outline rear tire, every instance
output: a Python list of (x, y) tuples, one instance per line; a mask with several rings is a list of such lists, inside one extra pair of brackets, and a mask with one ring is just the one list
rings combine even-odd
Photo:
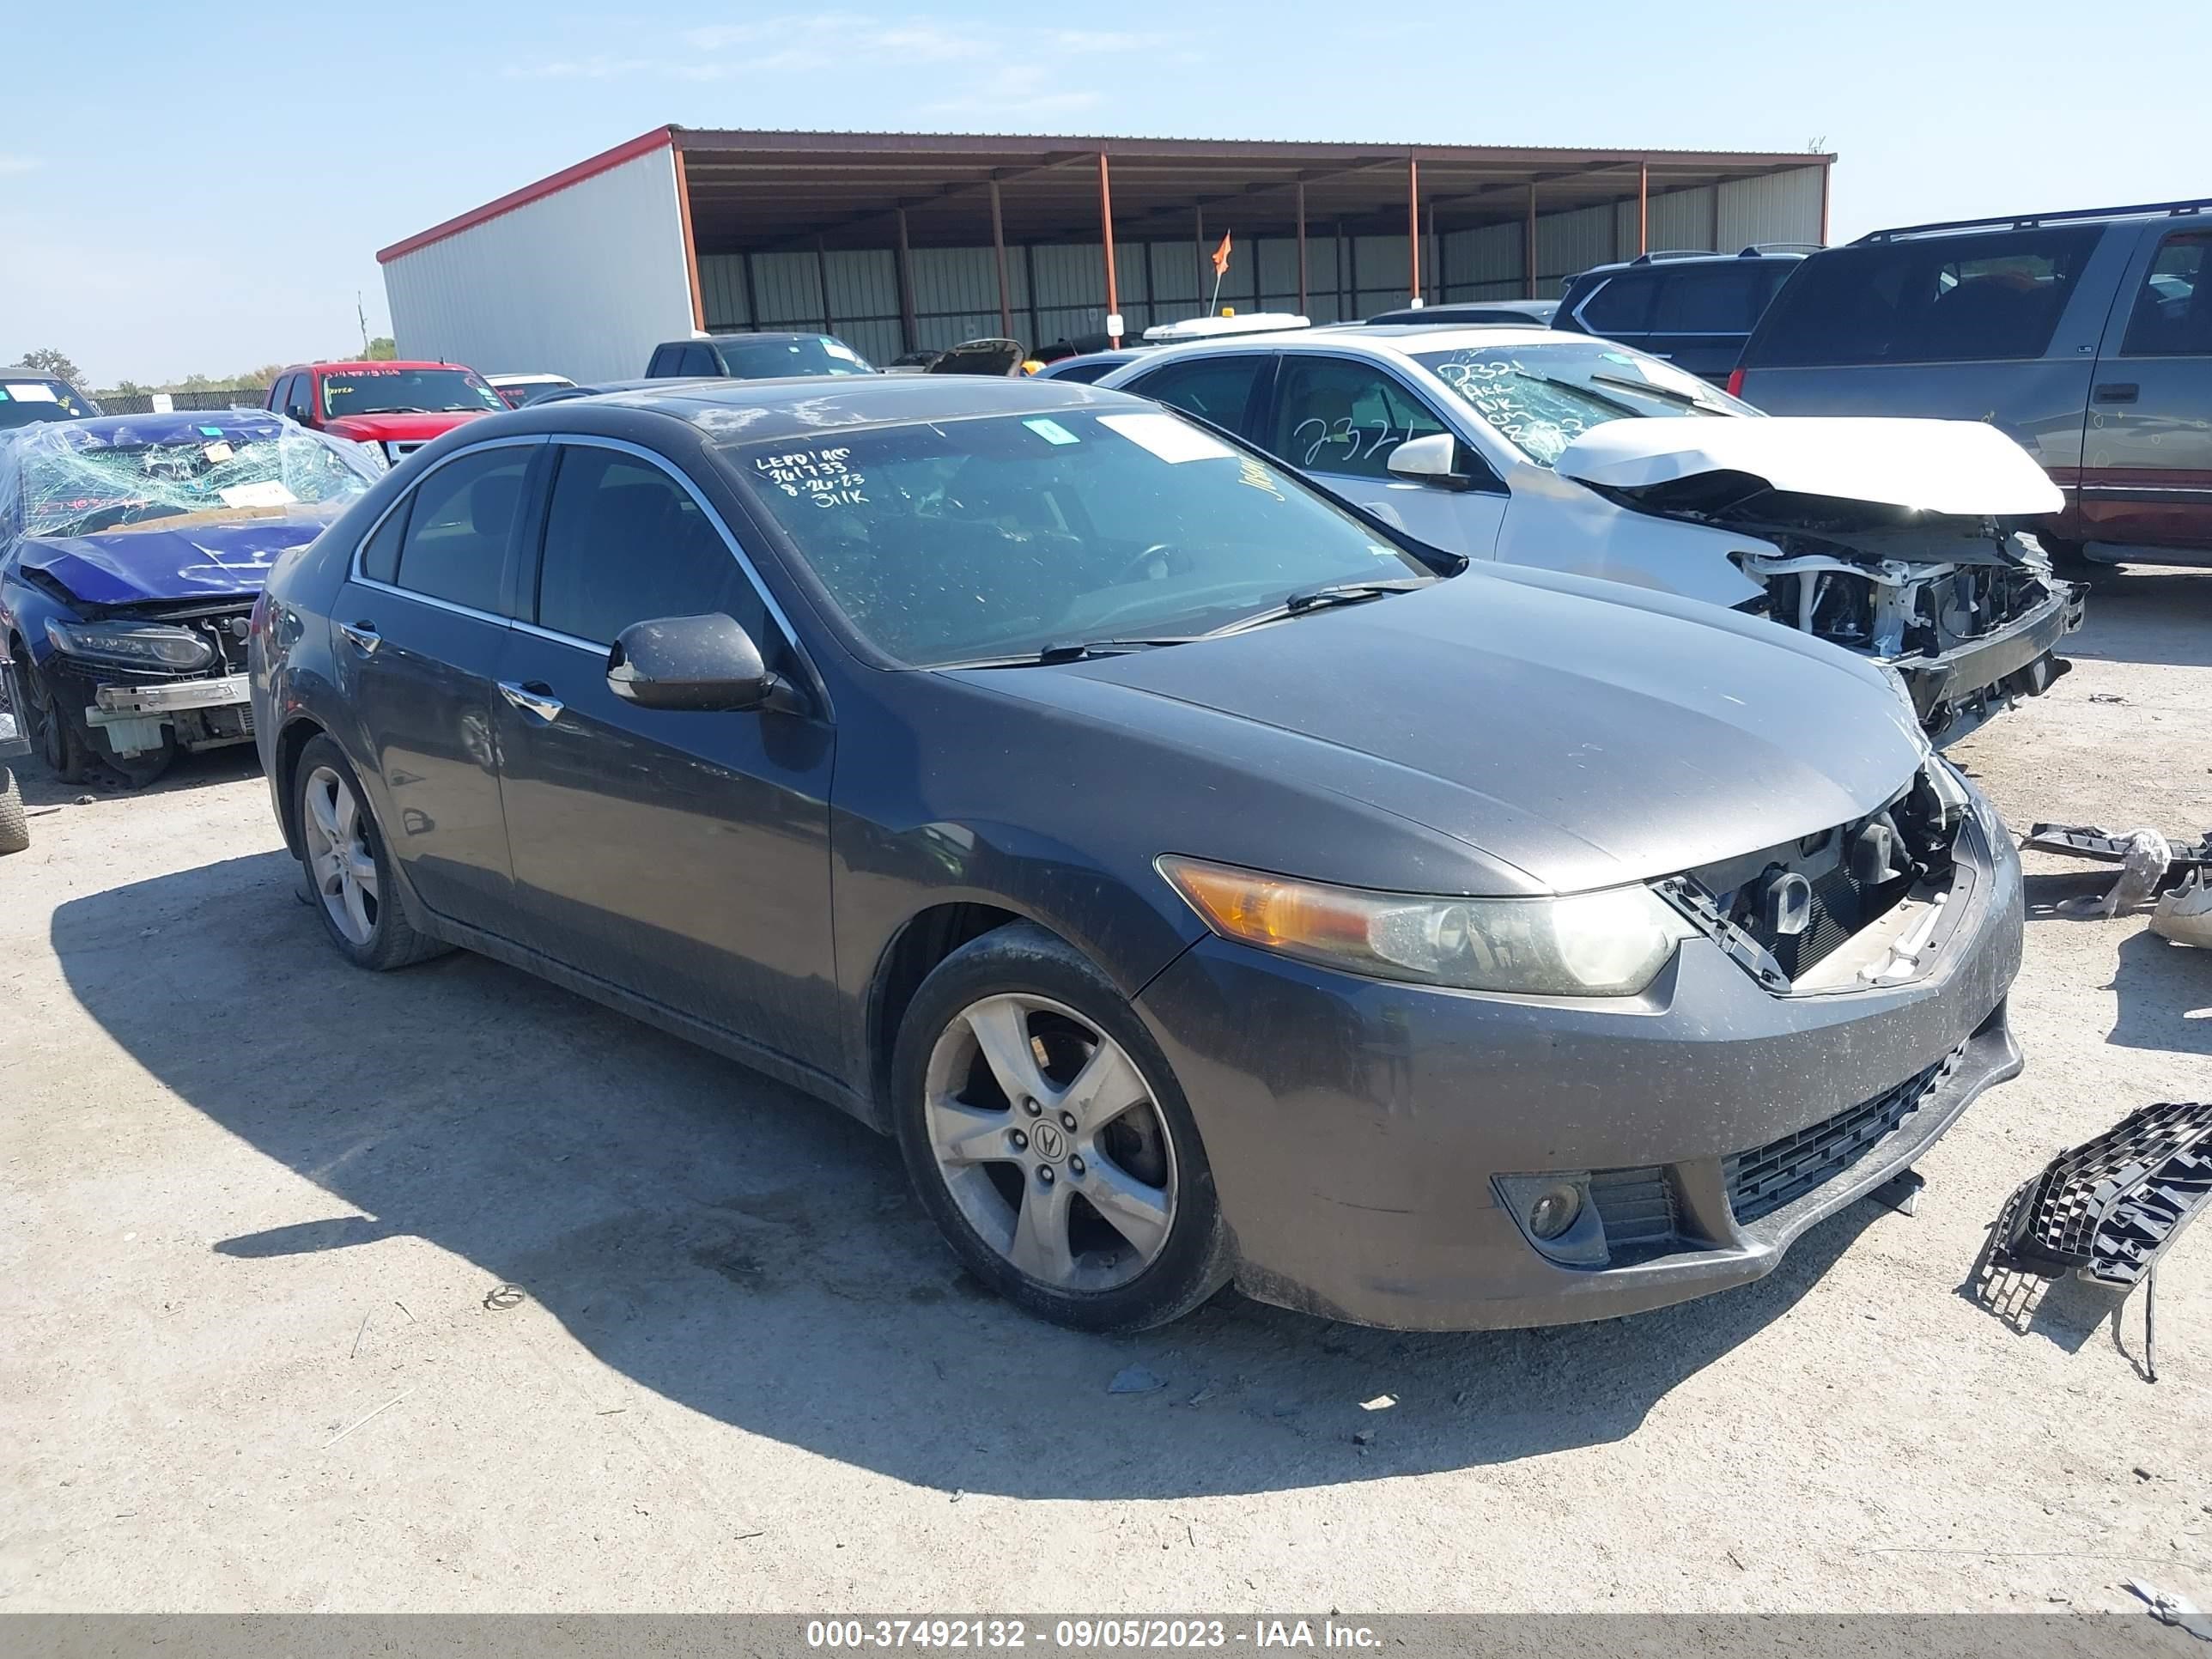
[(18, 783), (10, 769), (0, 765), (0, 856), (27, 849), (30, 842), (26, 811)]
[(454, 948), (414, 928), (398, 898), (398, 880), (388, 853), (356, 775), (337, 744), (325, 736), (317, 736), (302, 747), (292, 773), (293, 803), (301, 841), (301, 857), (311, 902), (339, 952), (355, 965), (374, 971), (389, 971), (443, 954)]
[(942, 962), (918, 989), (900, 1028), (893, 1067), (893, 1117), (903, 1155), (918, 1194), (958, 1257), (974, 1275), (1022, 1309), (1056, 1323), (1093, 1332), (1135, 1332), (1170, 1322), (1206, 1302), (1230, 1278), (1234, 1258), (1204, 1149), (1182, 1090), (1149, 1030), (1102, 971), (1066, 942), (1036, 926), (1020, 922), (975, 939)]

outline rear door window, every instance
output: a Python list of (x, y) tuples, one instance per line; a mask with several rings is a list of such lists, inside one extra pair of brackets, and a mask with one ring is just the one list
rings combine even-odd
[(1271, 357), (1263, 352), (1245, 352), (1230, 356), (1196, 359), (1167, 365), (1128, 384), (1127, 390), (1185, 410), (1232, 431), (1242, 431), (1252, 393)]
[(680, 377), (715, 377), (724, 374), (724, 367), (711, 347), (700, 343), (694, 343), (683, 348), (675, 373)]
[(1763, 261), (1746, 260), (1732, 264), (1714, 263), (1677, 266), (1658, 276), (1649, 331), (1657, 334), (1741, 335), (1751, 330), (1768, 295), (1766, 268)]
[(395, 585), (409, 591), (485, 612), (501, 612), (504, 569), (535, 445), (503, 445), (465, 453), (433, 471), (416, 489), (399, 555)]
[(2212, 356), (2212, 232), (2193, 231), (2169, 234), (2160, 246), (2130, 310), (2122, 351), (2127, 356)]
[(2102, 230), (2090, 225), (1923, 238), (1847, 246), (1815, 254), (1799, 267), (1769, 309), (1745, 356), (1748, 367), (1788, 367), (2033, 359), (2044, 353)]
[(647, 378), (665, 378), (676, 376), (682, 349), (680, 345), (671, 343), (659, 346), (654, 349), (646, 371)]
[(1607, 278), (1589, 300), (1579, 306), (1576, 315), (1585, 327), (1595, 332), (1609, 335), (1641, 333), (1649, 330), (1653, 299), (1653, 284), (1649, 271), (1627, 271)]
[(1389, 478), (1388, 459), (1400, 442), (1446, 430), (1439, 417), (1385, 372), (1370, 364), (1346, 359), (1286, 353), (1280, 374), (1275, 414), (1267, 449), (1295, 466), (1318, 472), (1380, 480)]
[(265, 407), (276, 411), (289, 412), (290, 404), (290, 389), (297, 377), (289, 374), (279, 377), (269, 393)]

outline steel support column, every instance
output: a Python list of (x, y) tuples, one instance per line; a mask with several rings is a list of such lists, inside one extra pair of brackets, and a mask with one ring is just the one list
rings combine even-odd
[(1533, 179), (1527, 187), (1526, 211), (1523, 228), (1525, 298), (1538, 298), (1537, 232), (1537, 187)]
[(1302, 179), (1296, 184), (1296, 252), (1297, 289), (1297, 310), (1300, 314), (1307, 314), (1309, 308), (1305, 198), (1305, 182)]
[(907, 211), (902, 207), (896, 211), (896, 282), (901, 315), (902, 352), (909, 354), (917, 350), (916, 307), (910, 264), (910, 252)]
[[(1000, 313), (1003, 337), (1011, 337), (1012, 325), (1006, 243), (1004, 237), (1000, 182), (994, 175), (989, 184), (991, 221)], [(1038, 343), (1032, 340), (1030, 346), (1033, 350)], [(1032, 332), (1036, 326), (1032, 318)]]
[(1639, 164), (1638, 216), (1638, 255), (1650, 252), (1649, 230), (1649, 175), (1648, 162)]
[(1409, 287), (1411, 299), (1416, 305), (1422, 301), (1420, 244), (1421, 230), (1419, 200), (1418, 160), (1408, 157), (1408, 167)]
[(1097, 155), (1101, 220), (1105, 271), (1105, 294), (1109, 349), (1120, 349), (1121, 337), (1115, 325), (1120, 311), (1112, 221), (1109, 163), (1107, 154), (1102, 150)]
[(817, 278), (820, 293), (823, 333), (826, 335), (835, 335), (824, 237), (817, 234), (815, 239), (815, 250), (817, 254)]

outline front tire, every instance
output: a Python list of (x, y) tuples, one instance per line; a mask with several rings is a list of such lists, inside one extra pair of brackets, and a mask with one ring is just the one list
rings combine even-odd
[(1204, 1149), (1181, 1089), (1151, 1032), (1102, 971), (1062, 939), (1027, 923), (1011, 925), (969, 942), (938, 966), (916, 993), (900, 1028), (893, 1070), (895, 1124), (911, 1180), (955, 1253), (973, 1274), (1019, 1307), (1054, 1322), (1093, 1332), (1131, 1332), (1164, 1324), (1201, 1305), (1229, 1279), (1233, 1258)]
[(43, 763), (63, 783), (77, 784), (86, 781), (93, 759), (86, 731), (65, 707), (25, 649), (18, 649), (15, 657), (17, 677), (25, 694), (27, 736), (31, 738)]
[(356, 776), (337, 743), (318, 735), (303, 746), (293, 772), (294, 800), (302, 863), (312, 902), (338, 951), (357, 966), (379, 972), (400, 968), (441, 954), (453, 948), (413, 928), (397, 898), (397, 877)]

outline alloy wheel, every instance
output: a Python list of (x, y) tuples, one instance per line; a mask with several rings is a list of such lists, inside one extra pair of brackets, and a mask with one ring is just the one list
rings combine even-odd
[(1088, 1293), (1115, 1289), (1136, 1279), (1159, 1256), (1174, 1226), (1177, 1185), (1173, 1145), (1153, 1092), (1126, 1052), (1096, 1025), (1063, 1005), (1039, 996), (1009, 993), (976, 1000), (946, 1024), (933, 1048), (927, 1072), (925, 1116), (939, 1175), (966, 1219), (984, 1241), (1026, 1277), (1056, 1290)]
[(373, 941), (379, 914), (378, 876), (374, 854), (368, 841), (368, 819), (349, 782), (330, 766), (321, 766), (309, 775), (303, 791), (303, 830), (312, 882), (332, 923), (347, 940), (364, 947)]

